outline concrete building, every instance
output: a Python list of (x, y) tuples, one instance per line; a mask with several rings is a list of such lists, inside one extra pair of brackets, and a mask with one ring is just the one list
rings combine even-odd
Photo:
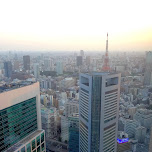
[(120, 92), (120, 74), (104, 73), (92, 73), (88, 74), (80, 74), (80, 93), (79, 106), (80, 104), (79, 113), (80, 125), (79, 152), (109, 152), (113, 151), (116, 152), (117, 146), (117, 141), (118, 119), (119, 104)]
[(144, 78), (144, 84), (147, 85), (152, 85), (151, 77), (152, 69), (152, 51), (148, 51), (147, 53), (146, 51), (146, 68)]
[(40, 88), (43, 89), (47, 89), (45, 90), (50, 89), (51, 89), (51, 82), (52, 80), (50, 76), (49, 77), (45, 77), (39, 80), (40, 82)]
[(41, 115), (42, 123), (42, 127), (45, 131), (46, 135), (46, 138), (51, 139), (49, 138), (53, 138), (57, 136), (57, 125), (56, 121), (57, 113), (56, 108), (53, 107), (49, 109), (44, 107), (41, 107)]
[(138, 109), (135, 114), (134, 117), (135, 120), (139, 122), (142, 126), (148, 129), (150, 129), (152, 125), (152, 110), (142, 109)]
[(64, 104), (65, 108), (65, 116), (67, 117), (74, 113), (79, 113), (79, 102), (78, 101), (73, 99), (74, 100), (70, 100), (70, 99)]
[(86, 56), (86, 65), (88, 65), (89, 66), (91, 62), (91, 60), (90, 56)]
[(5, 77), (6, 77), (10, 78), (12, 75), (12, 65), (11, 61), (8, 61), (4, 62), (4, 63)]
[(69, 129), (68, 124), (68, 118), (65, 116), (61, 116), (61, 138), (62, 142), (68, 142), (69, 140), (69, 132), (68, 127)]
[(83, 62), (82, 60), (83, 60), (82, 56), (77, 56), (77, 66), (82, 66)]
[(131, 144), (128, 137), (128, 136), (129, 135), (124, 132), (118, 132), (117, 145), (117, 152), (123, 152), (131, 150)]
[(147, 129), (145, 128), (146, 127), (140, 126), (136, 128), (135, 131), (135, 139), (137, 139), (139, 143), (144, 143), (145, 141), (146, 133)]
[(34, 68), (33, 66), (34, 72), (34, 76), (37, 80), (38, 79), (40, 75), (39, 64), (38, 63), (34, 63)]
[(30, 70), (30, 56), (28, 55), (24, 56), (23, 57), (23, 62), (24, 70)]
[(11, 88), (13, 90), (7, 91), (7, 87), (6, 89), (1, 91), (0, 96), (0, 128), (0, 151), (2, 152), (6, 151), (7, 152), (16, 152), (21, 151), (19, 152), (28, 151), (42, 151), (42, 152), (46, 151), (45, 140), (45, 134), (41, 127), (41, 123), (40, 102), (40, 94), (39, 83), (30, 83), (22, 82)]
[(129, 138), (134, 138), (135, 134), (135, 130), (137, 126), (138, 128), (138, 123), (134, 120), (127, 119), (125, 122), (124, 129), (124, 130), (128, 135)]
[(79, 115), (80, 114), (76, 113), (68, 117), (69, 127), (69, 144), (68, 142), (69, 148), (69, 152), (78, 152), (79, 150)]
[(133, 119), (134, 114), (136, 113), (136, 109), (138, 108), (134, 107), (129, 107), (128, 109), (128, 113), (131, 119)]

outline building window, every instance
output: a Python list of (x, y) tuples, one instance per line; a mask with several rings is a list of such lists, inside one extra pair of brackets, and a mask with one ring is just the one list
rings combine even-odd
[(44, 133), (42, 133), (41, 136), (41, 143), (45, 142), (44, 141)]
[(25, 148), (24, 146), (21, 150), (21, 152), (25, 152)]
[(35, 138), (32, 142), (32, 150), (36, 148), (35, 142)]
[(43, 152), (44, 148), (44, 142), (41, 146), (41, 149)]
[(40, 136), (36, 137), (37, 146), (41, 145), (40, 144)]
[(37, 152), (40, 152), (40, 145), (37, 149)]
[(31, 152), (31, 147), (30, 143), (26, 145), (27, 152)]

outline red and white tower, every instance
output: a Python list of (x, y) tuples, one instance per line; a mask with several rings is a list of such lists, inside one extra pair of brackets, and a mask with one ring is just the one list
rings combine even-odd
[(108, 32), (107, 34), (106, 47), (106, 52), (104, 58), (104, 62), (102, 67), (102, 71), (106, 72), (110, 71), (109, 59), (108, 52)]

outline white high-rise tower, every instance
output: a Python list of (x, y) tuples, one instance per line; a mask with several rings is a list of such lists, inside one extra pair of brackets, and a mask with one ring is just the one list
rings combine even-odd
[(119, 108), (120, 88), (120, 79), (121, 75), (119, 74), (104, 73), (106, 72), (102, 73), (80, 74), (80, 98), (79, 102), (80, 106), (79, 110), (80, 128), (79, 148), (79, 152), (116, 152), (117, 145), (117, 141), (118, 119)]

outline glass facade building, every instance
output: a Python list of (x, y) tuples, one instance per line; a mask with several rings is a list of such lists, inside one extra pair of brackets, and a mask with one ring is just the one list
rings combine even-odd
[(33, 98), (32, 98), (17, 104), (2, 110), (0, 110), (0, 151), (4, 151), (5, 150), (22, 139), (27, 136), (34, 131), (37, 130), (37, 120), (36, 101), (36, 97), (35, 97)]
[(23, 83), (14, 84), (14, 88), (11, 89), (13, 90), (7, 89), (0, 93), (0, 152), (34, 152), (32, 151), (39, 152), (44, 152), (46, 151), (45, 138), (45, 132), (46, 131), (42, 130), (41, 123), (40, 101), (40, 93), (39, 84), (38, 82), (30, 84), (25, 82)]

